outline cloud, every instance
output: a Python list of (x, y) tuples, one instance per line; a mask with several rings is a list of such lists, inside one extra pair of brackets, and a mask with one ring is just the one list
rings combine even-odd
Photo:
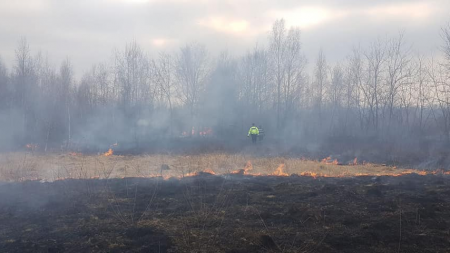
[(432, 4), (423, 2), (416, 2), (411, 3), (407, 3), (391, 4), (369, 8), (365, 10), (363, 9), (358, 10), (358, 12), (367, 14), (377, 18), (382, 19), (388, 17), (392, 17), (410, 19), (423, 19), (428, 18), (434, 13), (434, 8)]
[(303, 29), (307, 29), (312, 27), (332, 20), (336, 18), (342, 17), (345, 13), (343, 11), (328, 9), (329, 8), (310, 6), (302, 7), (292, 10), (276, 10), (268, 12), (268, 16), (272, 18), (272, 19), (276, 19), (281, 17), (285, 19), (288, 26), (297, 26)]
[(114, 48), (123, 48), (127, 42), (136, 41), (147, 51), (174, 50), (185, 43), (196, 42), (204, 43), (210, 52), (214, 53), (226, 49), (236, 55), (266, 42), (271, 26), (276, 19), (285, 18), (287, 26), (299, 26), (302, 31), (302, 40), (307, 58), (313, 63), (318, 47), (322, 46), (332, 59), (342, 59), (352, 46), (365, 38), (372, 38), (405, 29), (406, 34), (419, 49), (428, 50), (440, 42), (439, 28), (449, 21), (450, 0), (382, 0), (372, 1), (350, 0), (325, 0), (321, 1), (305, 0), (285, 0), (281, 1), (261, 0), (112, 0), (0, 0), (0, 55), (10, 67), (14, 62), (14, 50), (20, 38), (26, 36), (33, 51), (41, 50), (48, 53), (51, 60), (58, 63), (67, 57), (71, 59), (77, 74), (87, 71), (92, 64), (108, 60)]
[(421, 19), (420, 20), (429, 18), (435, 11), (432, 4), (421, 2), (406, 3), (400, 2), (373, 6), (341, 7), (309, 6), (304, 6), (290, 10), (274, 10), (268, 11), (268, 17), (275, 18), (284, 18), (289, 26), (297, 26), (303, 29), (309, 29), (319, 25), (324, 25), (339, 20), (352, 19), (355, 17), (367, 19), (359, 21), (363, 23), (368, 22), (367, 18), (375, 19), (383, 21), (387, 19), (408, 20), (408, 21)]
[(240, 33), (248, 31), (249, 25), (249, 23), (245, 20), (235, 20), (227, 18), (221, 17), (207, 17), (209, 18), (204, 18), (200, 19), (197, 23), (198, 25), (213, 29), (218, 31), (230, 33)]

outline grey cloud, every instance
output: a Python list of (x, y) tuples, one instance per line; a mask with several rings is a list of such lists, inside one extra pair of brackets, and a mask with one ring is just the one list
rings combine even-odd
[[(39, 49), (49, 53), (50, 58), (58, 63), (67, 56), (71, 58), (78, 74), (89, 69), (91, 64), (107, 60), (113, 48), (122, 48), (126, 42), (135, 40), (147, 50), (156, 51), (161, 49), (150, 44), (149, 39), (165, 38), (173, 41), (165, 49), (173, 50), (184, 43), (196, 41), (206, 44), (211, 52), (227, 49), (231, 52), (239, 53), (251, 49), (256, 43), (265, 44), (270, 26), (275, 18), (267, 15), (270, 11), (291, 10), (306, 6), (315, 6), (324, 7), (333, 11), (351, 8), (372, 8), (378, 6), (406, 3), (426, 3), (437, 7), (437, 12), (427, 19), (420, 22), (393, 17), (383, 20), (374, 20), (358, 13), (314, 26), (301, 32), (306, 56), (312, 62), (320, 46), (328, 53), (331, 61), (342, 59), (350, 50), (350, 45), (388, 34), (394, 34), (399, 30), (404, 29), (411, 43), (420, 51), (430, 50), (435, 47), (439, 38), (439, 27), (445, 24), (450, 3), (444, 0), (420, 1), (395, 0), (368, 1), (352, 0), (296, 1), (292, 0), (282, 1), (259, 0), (241, 1), (203, 1), (151, 1), (145, 4), (128, 4), (118, 0), (80, 0), (46, 1), (42, 0), (43, 5), (20, 9), (20, 5), (26, 5), (26, 1), (18, 1), (13, 7), (0, 10), (1, 19), (0, 26), (0, 54), (9, 65), (13, 64), (15, 44), (23, 36), (27, 37), (32, 49)], [(198, 25), (198, 20), (209, 17), (222, 17), (247, 21), (250, 29), (258, 29), (258, 33), (251, 35), (227, 33)], [(8, 5), (9, 0), (0, 0), (0, 7)]]

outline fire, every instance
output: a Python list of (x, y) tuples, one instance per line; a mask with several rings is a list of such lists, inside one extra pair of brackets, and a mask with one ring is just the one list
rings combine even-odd
[(32, 150), (32, 151), (36, 149), (38, 147), (37, 144), (29, 143), (31, 144), (27, 144), (24, 146), (28, 149)]
[(212, 135), (212, 129), (210, 128), (204, 128), (204, 130), (199, 132), (200, 137), (201, 136), (205, 136)]
[(206, 168), (208, 169), (203, 170), (203, 173), (206, 173), (214, 175), (216, 174), (212, 169)]
[(203, 130), (196, 130), (195, 127), (191, 127), (193, 128), (189, 131), (183, 131), (181, 134), (181, 136), (185, 137), (189, 135), (190, 132), (191, 136), (195, 136), (197, 132), (199, 136), (203, 137), (207, 136), (211, 136), (213, 133), (212, 129), (208, 127), (204, 127)]
[(273, 176), (289, 176), (285, 171), (284, 173), (285, 164), (283, 163), (281, 164), (280, 164), (276, 170), (272, 173), (270, 174)]
[[(299, 175), (304, 176), (313, 177), (315, 180), (319, 175), (317, 173), (313, 172), (303, 172)], [(321, 174), (320, 176), (322, 176)]]
[(231, 172), (231, 174), (241, 174), (248, 175), (252, 174), (249, 172), (254, 169), (253, 168), (251, 161), (247, 161), (245, 166), (244, 169), (234, 170), (236, 171)]
[(327, 157), (327, 158), (322, 159), (322, 163), (328, 164), (337, 165), (339, 164), (337, 159), (332, 160), (332, 159), (331, 157)]
[(113, 150), (110, 148), (105, 154), (104, 152), (104, 156), (109, 156), (113, 155)]
[(253, 168), (251, 161), (247, 161), (247, 162), (244, 168), (244, 174), (246, 174), (250, 171), (254, 169)]
[(168, 178), (172, 177), (177, 178), (188, 177), (197, 176), (201, 174), (202, 173), (210, 174), (212, 175), (216, 175), (216, 173), (211, 169), (207, 168), (202, 171), (191, 172), (186, 174), (187, 175), (180, 176), (176, 177), (178, 176), (168, 176)]

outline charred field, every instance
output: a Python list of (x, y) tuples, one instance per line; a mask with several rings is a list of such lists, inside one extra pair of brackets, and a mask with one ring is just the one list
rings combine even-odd
[[(161, 156), (115, 156), (70, 154), (38, 155), (18, 153), (2, 156), (0, 192), (0, 252), (385, 252), (447, 252), (450, 245), (450, 186), (446, 172), (425, 172), (371, 164), (357, 165), (339, 165), (330, 160), (312, 161), (301, 159), (274, 158), (270, 159), (237, 155)], [(14, 175), (11, 168), (21, 175)]]

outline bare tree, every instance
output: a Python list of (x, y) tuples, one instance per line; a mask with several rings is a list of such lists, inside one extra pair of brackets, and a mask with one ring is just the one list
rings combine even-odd
[(11, 95), (9, 85), (9, 79), (6, 66), (4, 64), (0, 56), (0, 110), (6, 109), (10, 107), (10, 103)]
[(331, 118), (330, 116), (331, 122), (330, 121), (331, 128), (338, 123), (334, 121), (340, 121), (340, 116), (342, 112), (341, 107), (342, 109), (342, 104), (345, 90), (344, 87), (344, 74), (341, 66), (338, 64), (334, 66), (331, 75), (331, 80), (329, 90), (329, 94), (331, 106)]
[(196, 121), (198, 107), (200, 102), (200, 99), (205, 89), (205, 86), (209, 72), (207, 52), (204, 46), (200, 44), (188, 44), (181, 48), (177, 58), (176, 71), (177, 79), (181, 89), (180, 97), (184, 104), (188, 109), (195, 125), (199, 122)]
[(317, 109), (317, 114), (319, 119), (319, 123), (321, 122), (322, 116), (322, 106), (323, 108), (325, 90), (328, 82), (328, 66), (326, 60), (326, 58), (324, 54), (323, 49), (320, 49), (316, 63), (315, 70), (315, 77), (314, 84), (316, 103), (315, 101), (315, 106)]
[(450, 23), (445, 27), (441, 28), (441, 37), (443, 41), (444, 45), (442, 47), (442, 51), (444, 54), (446, 61), (445, 67), (446, 66), (449, 70), (450, 68)]
[(150, 75), (149, 62), (146, 56), (139, 45), (135, 42), (127, 45), (124, 51), (116, 53), (116, 62), (115, 69), (120, 91), (121, 100), (125, 110), (129, 110), (131, 106), (135, 106), (141, 103), (152, 103), (153, 94), (149, 80)]
[(71, 147), (70, 146), (72, 134), (71, 110), (71, 94), (73, 82), (73, 71), (72, 66), (68, 58), (61, 64), (60, 70), (59, 74), (60, 80), (60, 107), (65, 108), (66, 114), (67, 144), (67, 148)]
[(23, 127), (23, 138), (26, 139), (32, 138), (35, 133), (36, 127), (36, 111), (35, 111), (37, 100), (37, 96), (34, 95), (38, 93), (37, 76), (35, 70), (34, 61), (31, 55), (28, 43), (25, 38), (20, 40), (17, 50), (16, 48), (16, 63), (13, 78), (15, 97), (15, 103), (22, 112), (23, 120), (21, 124)]
[(429, 91), (430, 90), (426, 67), (423, 59), (420, 55), (417, 59), (416, 68), (416, 75), (415, 73), (416, 81), (416, 87), (417, 93), (416, 102), (416, 106), (415, 106), (418, 111), (418, 127), (421, 133), (423, 133), (425, 125), (426, 119), (428, 119), (428, 116), (426, 116), (426, 111), (428, 106), (432, 106), (430, 102), (430, 97), (431, 95)]
[(238, 95), (242, 105), (243, 118), (247, 118), (249, 117), (252, 119), (256, 116), (269, 109), (272, 96), (273, 89), (271, 72), (270, 71), (270, 62), (268, 53), (265, 49), (261, 49), (256, 46), (253, 50), (248, 52), (245, 56), (241, 58), (238, 72), (240, 83), (239, 91)]
[(284, 124), (291, 117), (295, 114), (294, 110), (299, 104), (301, 97), (302, 89), (304, 85), (304, 69), (306, 64), (306, 60), (301, 52), (300, 29), (298, 28), (291, 28), (288, 33), (285, 44), (286, 49), (286, 53), (284, 63), (285, 76), (283, 84), (284, 106)]
[(170, 116), (170, 122), (169, 131), (172, 136), (173, 132), (173, 123), (174, 117), (173, 112), (174, 108), (174, 95), (176, 87), (175, 76), (175, 62), (173, 58), (170, 54), (164, 53), (160, 53), (158, 60), (154, 60), (152, 61), (156, 83), (160, 91), (160, 94), (163, 102), (166, 102), (169, 108)]
[(388, 131), (393, 119), (394, 114), (395, 102), (400, 90), (405, 88), (401, 86), (406, 84), (408, 77), (410, 77), (410, 62), (411, 62), (409, 49), (405, 48), (404, 35), (403, 33), (400, 33), (398, 38), (389, 40), (386, 58), (387, 72), (387, 96), (388, 124)]
[(364, 53), (367, 63), (367, 74), (366, 78), (365, 85), (361, 86), (364, 90), (363, 92), (368, 105), (369, 105), (370, 114), (369, 115), (369, 123), (375, 129), (373, 130), (378, 130), (380, 118), (380, 112), (381, 108), (383, 72), (385, 71), (384, 66), (386, 59), (386, 48), (385, 44), (378, 38), (373, 44), (372, 42), (370, 49)]
[(285, 75), (284, 65), (284, 61), (286, 52), (285, 42), (286, 36), (286, 32), (285, 23), (284, 19), (280, 19), (275, 21), (272, 28), (270, 50), (274, 67), (274, 71), (276, 84), (276, 97), (275, 101), (276, 109), (276, 124), (278, 131), (281, 126), (280, 118), (281, 112), (282, 87)]
[(429, 68), (428, 73), (434, 92), (433, 97), (434, 97), (440, 111), (440, 117), (435, 117), (437, 124), (441, 126), (441, 129), (446, 141), (450, 143), (450, 86), (447, 80), (447, 76), (446, 69), (445, 65), (437, 63), (436, 61), (432, 60)]

